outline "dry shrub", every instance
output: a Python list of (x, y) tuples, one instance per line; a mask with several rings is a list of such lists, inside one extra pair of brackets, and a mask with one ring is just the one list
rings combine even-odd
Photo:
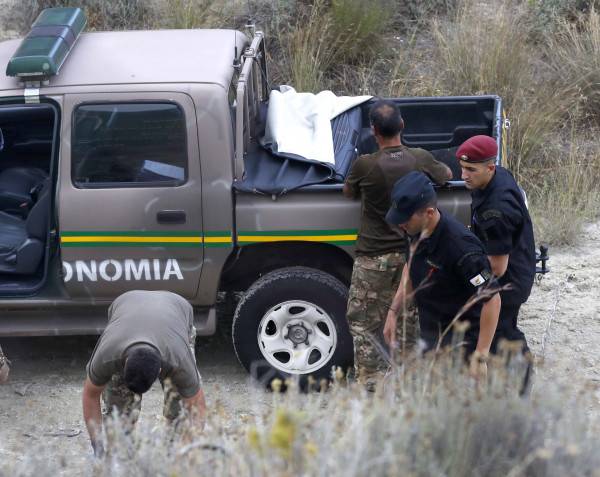
[(506, 104), (511, 105), (519, 94), (523, 86), (530, 78), (530, 64), (532, 56), (526, 42), (526, 34), (520, 26), (516, 13), (507, 1), (493, 6), (476, 6), (471, 0), (464, 0), (459, 4), (453, 17), (447, 21), (435, 19), (432, 22), (432, 31), (441, 65), (441, 72), (438, 81), (443, 89), (452, 94), (497, 94), (503, 97)]
[(597, 221), (600, 201), (597, 191), (600, 178), (600, 144), (597, 139), (578, 135), (577, 126), (573, 125), (568, 139), (554, 139), (552, 147), (542, 148), (544, 154), (534, 167), (528, 168), (524, 171), (523, 176), (530, 178), (529, 183), (530, 210), (538, 238), (553, 244), (576, 244), (586, 223)]
[(582, 14), (574, 24), (562, 19), (558, 20), (558, 29), (549, 31), (544, 35), (545, 43), (544, 50), (550, 66), (555, 74), (555, 80), (558, 88), (566, 87), (578, 88), (581, 92), (588, 113), (596, 119), (600, 119), (600, 14), (592, 7), (587, 14)]
[(3, 16), (3, 24), (23, 34), (27, 33), (41, 11), (47, 8), (58, 7), (79, 7), (84, 11), (88, 19), (86, 30), (103, 30), (150, 29), (156, 24), (156, 18), (152, 0), (18, 0), (10, 4)]
[(343, 37), (331, 35), (332, 20), (331, 15), (325, 0), (316, 0), (313, 5), (307, 5), (299, 4), (297, 14), (293, 24), (285, 23), (280, 20), (277, 25), (276, 32), (280, 48), (277, 61), (272, 63), (277, 77), (281, 83), (292, 85), (299, 91), (315, 93), (324, 89), (326, 73), (329, 68), (336, 64), (346, 41)]
[(548, 140), (559, 133), (570, 119), (569, 112), (577, 111), (577, 103), (578, 99), (576, 91), (565, 89), (557, 89), (551, 84), (547, 82), (542, 84), (532, 92), (516, 98), (511, 108), (505, 109), (510, 122), (510, 127), (505, 138), (508, 152), (506, 165), (513, 173), (518, 182), (524, 182), (523, 186), (535, 184), (528, 184), (528, 175), (523, 175), (521, 171), (526, 169), (531, 170), (543, 164), (543, 152), (541, 148)]
[[(217, 389), (207, 426), (203, 432), (196, 431), (191, 441), (183, 438), (187, 431), (184, 420), (175, 435), (164, 423), (153, 419), (139, 423), (135, 432), (128, 436), (119, 421), (108, 423), (110, 434), (114, 436), (113, 445), (108, 445), (109, 457), (92, 462), (90, 447), (86, 450), (88, 462), (76, 458), (62, 459), (53, 452), (54, 441), (48, 439), (41, 454), (39, 448), (25, 449), (19, 458), (3, 460), (3, 475), (92, 474), (98, 476), (163, 475), (195, 476), (284, 475), (342, 477), (393, 475), (419, 476), (442, 475), (457, 477), (466, 475), (515, 476), (592, 475), (600, 467), (599, 434), (590, 413), (594, 406), (594, 395), (576, 380), (569, 386), (560, 383), (540, 367), (532, 396), (522, 399), (514, 389), (505, 363), (500, 357), (489, 364), (489, 385), (485, 389), (469, 381), (461, 367), (462, 359), (454, 353), (444, 353), (433, 359), (412, 359), (387, 377), (384, 390), (371, 396), (361, 388), (345, 381), (335, 381), (328, 391), (302, 395), (292, 382), (286, 394), (252, 388), (250, 399), (255, 405), (246, 417), (226, 415), (220, 403), (228, 397)], [(271, 399), (271, 406), (260, 407), (257, 402)]]
[(161, 2), (157, 4), (159, 23), (160, 28), (179, 29), (208, 28), (222, 28), (231, 27), (231, 20), (233, 16), (232, 5), (221, 0), (173, 0), (170, 2)]
[(524, 19), (530, 40), (535, 43), (542, 42), (545, 34), (552, 32), (559, 28), (558, 23), (562, 20), (571, 22), (575, 20), (580, 13), (585, 13), (592, 7), (597, 4), (597, 0), (529, 0), (523, 4), (524, 10)]
[(505, 138), (508, 152), (506, 164), (528, 195), (537, 240), (553, 244), (575, 243), (585, 223), (597, 219), (597, 212), (600, 201), (595, 185), (600, 179), (600, 153), (597, 141), (578, 123), (580, 98), (575, 89), (557, 88), (550, 82), (545, 82), (532, 93), (516, 102), (508, 112), (511, 125)]

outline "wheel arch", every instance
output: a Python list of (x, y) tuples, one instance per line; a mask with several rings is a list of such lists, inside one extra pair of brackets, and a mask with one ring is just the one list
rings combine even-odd
[(238, 248), (227, 260), (221, 280), (221, 291), (236, 291), (245, 290), (263, 275), (277, 269), (299, 266), (320, 270), (329, 274), (341, 281), (344, 285), (349, 286), (352, 272), (353, 258), (349, 253), (337, 246), (325, 243), (318, 243), (302, 241), (290, 241), (286, 242), (274, 242), (248, 245)]

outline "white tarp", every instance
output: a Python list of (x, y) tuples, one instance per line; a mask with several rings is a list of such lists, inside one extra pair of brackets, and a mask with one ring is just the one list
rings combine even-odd
[(296, 92), (294, 88), (287, 86), (281, 86), (280, 91), (274, 90), (270, 93), (269, 104), (266, 122), (265, 136), (260, 140), (262, 144), (276, 144), (276, 150), (280, 153), (292, 153), (310, 159), (330, 164), (335, 164), (333, 141), (331, 131), (331, 119), (351, 108), (369, 100), (373, 96), (359, 96), (355, 97), (345, 96), (338, 97), (332, 91), (324, 91), (317, 94)]

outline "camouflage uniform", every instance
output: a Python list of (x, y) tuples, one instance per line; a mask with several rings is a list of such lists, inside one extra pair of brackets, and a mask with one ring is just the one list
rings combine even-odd
[[(105, 419), (113, 412), (110, 412), (116, 408), (118, 415), (127, 416), (128, 425), (132, 428), (137, 421), (141, 410), (141, 397), (130, 391), (125, 384), (123, 375), (119, 373), (113, 375), (111, 379), (102, 393), (102, 399), (104, 404), (103, 417)], [(164, 393), (163, 415), (169, 422), (173, 422), (179, 415), (183, 407), (179, 394), (176, 387), (169, 378), (160, 380)], [(193, 326), (189, 336), (189, 348), (195, 362), (195, 348), (196, 330)], [(200, 382), (202, 386), (202, 381), (200, 376)]]
[[(354, 343), (355, 375), (358, 382), (365, 385), (367, 389), (374, 391), (383, 376), (383, 371), (386, 366), (379, 346), (385, 347), (379, 339), (380, 330), (385, 322), (390, 305), (399, 286), (405, 259), (403, 253), (394, 252), (372, 257), (364, 256), (357, 256), (354, 263), (347, 313), (347, 318)], [(418, 337), (418, 319), (413, 307), (398, 322), (397, 338), (401, 345), (399, 350), (401, 354), (410, 350), (416, 344)], [(372, 343), (375, 338), (377, 344)]]

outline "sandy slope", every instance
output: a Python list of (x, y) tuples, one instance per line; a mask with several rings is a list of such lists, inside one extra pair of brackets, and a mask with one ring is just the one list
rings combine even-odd
[(586, 226), (578, 245), (569, 248), (551, 249), (549, 265), (552, 270), (534, 288), (528, 302), (523, 306), (520, 320), (521, 326), (527, 337), (531, 348), (538, 359), (543, 357), (550, 370), (558, 371), (560, 376), (566, 380), (583, 377), (600, 384), (600, 224), (596, 223)]

